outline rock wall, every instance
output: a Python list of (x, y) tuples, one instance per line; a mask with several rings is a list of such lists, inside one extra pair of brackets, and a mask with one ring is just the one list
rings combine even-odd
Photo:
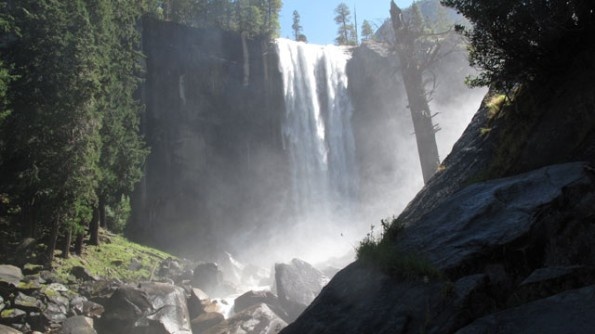
[[(189, 256), (200, 254), (206, 258), (224, 250), (230, 250), (239, 245), (229, 245), (234, 236), (244, 235), (248, 238), (257, 238), (263, 225), (282, 215), (285, 208), (262, 204), (275, 201), (283, 195), (287, 169), (287, 160), (282, 148), (280, 128), (283, 105), (276, 55), (266, 40), (247, 40), (248, 59), (244, 59), (243, 44), (240, 35), (216, 30), (200, 30), (172, 23), (146, 19), (143, 25), (143, 45), (146, 58), (146, 78), (143, 94), (146, 110), (142, 127), (151, 152), (145, 167), (145, 176), (137, 188), (133, 200), (133, 219), (127, 232), (133, 239), (145, 242)], [(250, 75), (246, 75), (246, 60)]]

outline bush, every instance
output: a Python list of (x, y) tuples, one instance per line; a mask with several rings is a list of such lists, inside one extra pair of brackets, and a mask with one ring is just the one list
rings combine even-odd
[(421, 278), (434, 279), (442, 277), (442, 273), (435, 268), (426, 260), (416, 255), (403, 253), (396, 248), (395, 241), (404, 229), (405, 225), (393, 216), (392, 220), (386, 219), (381, 220), (382, 232), (377, 236), (372, 225), (371, 230), (361, 242), (359, 246), (356, 250), (357, 259), (362, 262), (372, 265), (384, 272), (392, 276), (411, 280)]

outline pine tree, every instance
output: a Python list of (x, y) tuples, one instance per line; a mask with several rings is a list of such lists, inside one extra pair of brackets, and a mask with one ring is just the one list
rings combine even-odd
[(368, 20), (364, 20), (362, 24), (361, 30), (362, 40), (370, 40), (373, 38), (374, 32), (372, 27)]
[(300, 19), (301, 19), (299, 12), (296, 10), (294, 10), (293, 13), (293, 21), (292, 28), (294, 35), (294, 39), (297, 41), (302, 33), (302, 27), (300, 23)]
[(351, 22), (351, 13), (348, 6), (344, 3), (340, 3), (335, 10), (336, 15), (334, 19), (337, 24), (339, 25), (338, 34), (335, 40), (338, 45), (356, 45), (355, 34), (355, 30), (353, 25)]

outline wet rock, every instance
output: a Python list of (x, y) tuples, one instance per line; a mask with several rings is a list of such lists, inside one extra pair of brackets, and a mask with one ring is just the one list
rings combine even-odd
[(204, 313), (195, 318), (191, 322), (191, 326), (193, 333), (202, 333), (206, 330), (224, 321), (225, 319), (223, 315), (217, 312), (211, 312), (207, 313)]
[(244, 310), (255, 305), (261, 304), (265, 304), (283, 320), (288, 321), (289, 317), (285, 310), (282, 308), (280, 303), (277, 297), (272, 292), (268, 291), (254, 291), (252, 290), (247, 292), (235, 299), (234, 304), (234, 312), (239, 313)]
[(593, 333), (595, 322), (595, 286), (590, 286), (585, 288), (568, 291), (545, 299), (541, 299), (524, 305), (496, 313), (477, 320), (457, 332), (457, 334), (488, 333), (496, 334), (513, 333), (538, 333), (542, 334), (567, 333), (582, 334)]
[(79, 315), (79, 316), (70, 317), (63, 322), (62, 327), (59, 334), (97, 334), (97, 333), (93, 326), (93, 319)]
[(197, 288), (191, 288), (190, 295), (187, 301), (187, 304), (189, 312), (190, 318), (193, 319), (204, 313), (205, 313), (205, 307), (210, 301), (209, 297), (206, 293), (201, 290)]
[(142, 283), (139, 287), (125, 286), (120, 287), (111, 297), (105, 306), (105, 312), (98, 324), (102, 331), (116, 334), (123, 333), (162, 333), (166, 334), (173, 333), (179, 334), (186, 333), (191, 333), (189, 317), (184, 293), (182, 289), (169, 284), (157, 283)]
[(246, 309), (221, 323), (205, 331), (204, 334), (242, 334), (246, 333), (255, 334), (278, 334), (283, 328), (287, 326), (287, 323), (280, 318), (264, 304), (259, 304)]
[(290, 319), (294, 319), (311, 303), (329, 281), (327, 277), (311, 265), (304, 261), (298, 259), (294, 259), (288, 264), (275, 264), (275, 279), (277, 292), (281, 305), (288, 314)]

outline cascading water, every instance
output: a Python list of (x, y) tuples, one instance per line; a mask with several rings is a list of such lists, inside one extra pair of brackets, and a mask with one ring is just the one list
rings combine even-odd
[(353, 109), (348, 92), (348, 82), (345, 68), (350, 54), (343, 48), (330, 45), (326, 46), (312, 45), (278, 38), (277, 47), (281, 74), (283, 78), (285, 105), (285, 117), (283, 125), (284, 145), (290, 156), (292, 173), (293, 200), (297, 215), (327, 219), (343, 215), (348, 216), (357, 195), (357, 179), (354, 140), (351, 123)]

